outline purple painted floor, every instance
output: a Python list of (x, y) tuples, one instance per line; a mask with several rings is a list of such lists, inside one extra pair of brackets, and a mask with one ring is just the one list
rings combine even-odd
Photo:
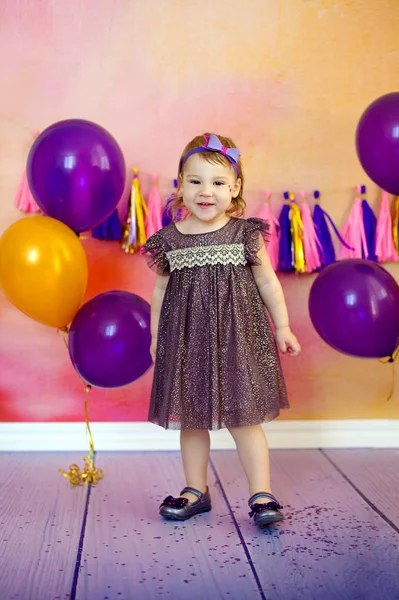
[(82, 466), (82, 456), (72, 453), (0, 453), (0, 600), (147, 600), (167, 598), (174, 600), (260, 599), (275, 600), (395, 600), (399, 598), (399, 450), (284, 450), (271, 452), (273, 491), (285, 507), (286, 520), (274, 528), (261, 532), (254, 527), (248, 515), (246, 483), (236, 453), (232, 451), (212, 452), (209, 476), (213, 510), (183, 523), (164, 521), (158, 516), (157, 507), (166, 494), (177, 495), (183, 486), (182, 466), (177, 452), (145, 452), (99, 453), (95, 463), (104, 470), (105, 478), (94, 487), (71, 488), (57, 470), (75, 462)]

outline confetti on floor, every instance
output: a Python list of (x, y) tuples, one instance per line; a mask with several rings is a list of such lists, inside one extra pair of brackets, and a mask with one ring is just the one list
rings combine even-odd
[(0, 515), (0, 596), (1, 600), (148, 600), (167, 598), (174, 600), (295, 600), (303, 598), (307, 600), (393, 600), (399, 598), (399, 450), (352, 450), (280, 450), (271, 452), (272, 491), (284, 506), (285, 521), (264, 531), (257, 530), (248, 515), (246, 482), (235, 451), (214, 451), (211, 456), (209, 479), (213, 510), (184, 522), (165, 521), (158, 514), (158, 506), (167, 494), (177, 495), (184, 484), (179, 453), (144, 452), (98, 453), (95, 463), (104, 470), (105, 478), (95, 486), (71, 488), (58, 471), (60, 465), (79, 460), (75, 453), (0, 453)]

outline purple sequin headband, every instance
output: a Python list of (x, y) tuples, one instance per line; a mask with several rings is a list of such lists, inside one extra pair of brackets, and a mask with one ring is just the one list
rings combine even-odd
[(182, 164), (182, 168), (189, 157), (194, 154), (203, 152), (212, 151), (221, 154), (227, 158), (232, 165), (238, 177), (238, 163), (240, 152), (237, 148), (228, 148), (222, 144), (218, 137), (214, 133), (209, 136), (204, 136), (205, 140), (205, 144), (189, 151), (184, 158)]

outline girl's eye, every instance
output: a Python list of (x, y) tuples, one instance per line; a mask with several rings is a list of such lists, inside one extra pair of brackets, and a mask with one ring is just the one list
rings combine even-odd
[(215, 185), (220, 186), (224, 185), (226, 183), (222, 181), (217, 181), (216, 180)]
[(189, 181), (191, 182), (190, 183), (194, 184), (198, 184), (201, 183), (197, 180), (193, 179)]

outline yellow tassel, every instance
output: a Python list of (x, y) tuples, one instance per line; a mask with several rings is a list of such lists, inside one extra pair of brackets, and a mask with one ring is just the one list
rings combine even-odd
[(102, 469), (96, 469), (94, 462), (94, 444), (89, 423), (88, 410), (87, 396), (92, 386), (87, 385), (85, 389), (85, 401), (84, 408), (87, 433), (89, 438), (90, 451), (89, 456), (84, 457), (84, 465), (82, 473), (79, 467), (75, 464), (70, 465), (69, 472), (65, 472), (63, 469), (59, 469), (59, 472), (70, 481), (71, 486), (78, 486), (84, 483), (91, 483), (94, 485), (100, 480), (104, 478), (104, 475)]
[(142, 194), (138, 177), (138, 169), (134, 169), (135, 178), (134, 179), (133, 184), (135, 187), (135, 195), (136, 201), (135, 205), (137, 233), (136, 250), (143, 246), (146, 242), (145, 221), (145, 216), (148, 216), (148, 209), (146, 203)]
[(133, 254), (139, 250), (146, 242), (145, 223), (145, 217), (148, 213), (147, 206), (141, 192), (140, 184), (138, 176), (138, 169), (134, 167), (133, 171), (134, 175), (132, 183), (131, 193), (129, 201), (127, 218), (123, 227), (123, 231), (121, 245), (122, 249), (127, 253)]
[[(299, 206), (295, 202), (291, 202), (290, 218), (291, 226), (291, 231), (294, 255), (294, 266), (296, 273), (303, 273), (307, 271), (303, 245), (303, 225)], [(293, 200), (293, 195), (290, 193), (290, 200)]]
[(395, 199), (394, 209), (393, 224), (392, 223), (393, 231), (393, 236), (394, 246), (397, 253), (399, 253), (399, 197), (398, 195)]
[(129, 197), (127, 216), (124, 224), (122, 228), (122, 232), (121, 247), (126, 253), (135, 253), (136, 233), (135, 198), (135, 189), (132, 183), (130, 198)]

